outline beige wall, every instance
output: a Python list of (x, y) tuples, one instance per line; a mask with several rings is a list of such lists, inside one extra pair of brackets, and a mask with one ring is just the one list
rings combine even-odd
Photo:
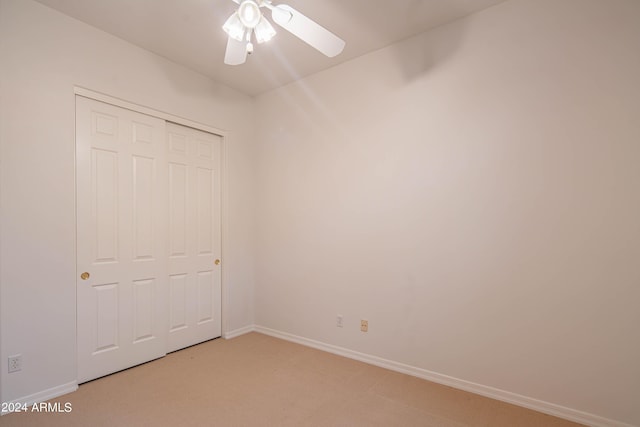
[[(225, 249), (225, 274), (229, 291), (228, 330), (236, 329), (253, 324), (253, 171), (252, 128), (253, 100), (157, 56), (28, 0), (0, 0), (0, 206), (1, 210), (0, 277), (0, 358), (1, 400), (5, 402), (39, 393), (75, 381), (75, 278), (74, 84), (227, 131), (227, 146), (229, 178), (228, 204), (229, 226)], [(7, 356), (22, 353), (23, 371), (9, 375), (5, 373)]]
[[(640, 142), (640, 3), (635, 0), (514, 0), (258, 97), (256, 116), (250, 99), (154, 55), (27, 0), (0, 0), (0, 362), (10, 354), (23, 353), (24, 371), (8, 375), (0, 368), (0, 399), (5, 402), (75, 381), (74, 84), (229, 131), (229, 243), (224, 269), (229, 281), (229, 330), (254, 323), (253, 268), (256, 253), (256, 323), (263, 326), (609, 419), (639, 425), (640, 349), (637, 328), (640, 323)], [(360, 317), (370, 321), (367, 335), (358, 331)], [(255, 116), (260, 147), (251, 142)], [(344, 315), (344, 329), (335, 328), (335, 315)]]
[[(633, 0), (513, 0), (258, 97), (256, 114), (259, 143), (256, 292), (256, 323), (264, 327), (375, 356), (605, 418), (640, 425), (640, 262), (640, 2)], [(369, 319), (369, 333), (359, 332), (360, 318)], [(335, 327), (337, 313), (344, 316), (344, 329)]]

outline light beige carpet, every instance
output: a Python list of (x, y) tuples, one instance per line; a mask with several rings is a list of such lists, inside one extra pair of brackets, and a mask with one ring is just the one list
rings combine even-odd
[(252, 333), (230, 340), (214, 340), (168, 355), (161, 359), (81, 385), (78, 391), (53, 400), (62, 404), (71, 403), (72, 412), (66, 413), (17, 413), (0, 417), (1, 427), (24, 426), (323, 426), (469, 426), (513, 427), (543, 426), (557, 427), (578, 425), (560, 419), (465, 392), (256, 333)]

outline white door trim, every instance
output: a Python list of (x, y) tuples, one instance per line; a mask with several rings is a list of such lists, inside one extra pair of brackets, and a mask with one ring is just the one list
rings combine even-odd
[(222, 338), (228, 335), (228, 305), (227, 270), (225, 267), (225, 258), (228, 251), (227, 243), (228, 229), (228, 183), (227, 150), (227, 138), (229, 132), (221, 129), (148, 107), (140, 105), (79, 86), (74, 86), (74, 94), (137, 112), (196, 129), (214, 134), (222, 137), (221, 158), (221, 251), (222, 258), (221, 281), (221, 322)]
[(75, 95), (81, 96), (144, 114), (189, 127), (218, 135), (224, 138), (228, 133), (227, 131), (171, 114), (158, 110), (137, 104), (88, 89), (75, 85), (74, 90)]

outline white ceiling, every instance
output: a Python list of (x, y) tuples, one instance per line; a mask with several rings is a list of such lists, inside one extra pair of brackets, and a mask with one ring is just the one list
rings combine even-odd
[(343, 53), (334, 58), (328, 58), (276, 25), (278, 35), (268, 43), (255, 46), (255, 50), (244, 65), (230, 66), (223, 63), (227, 35), (220, 27), (237, 6), (232, 0), (36, 0), (43, 4), (178, 63), (249, 95), (256, 95), (386, 46), (403, 39), (505, 1), (497, 0), (282, 0), (336, 34), (347, 42)]

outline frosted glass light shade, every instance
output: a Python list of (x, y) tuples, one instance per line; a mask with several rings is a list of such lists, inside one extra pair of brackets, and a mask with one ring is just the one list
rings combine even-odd
[(239, 17), (237, 12), (230, 16), (223, 26), (223, 30), (232, 38), (238, 41), (243, 41), (245, 32), (245, 28)]
[(262, 16), (254, 30), (257, 42), (262, 43), (269, 41), (272, 37), (276, 35), (276, 31), (270, 23)]
[(242, 23), (245, 27), (250, 28), (255, 28), (259, 23), (261, 19), (262, 15), (259, 8), (258, 4), (251, 0), (244, 0), (240, 5), (238, 11), (239, 18)]

